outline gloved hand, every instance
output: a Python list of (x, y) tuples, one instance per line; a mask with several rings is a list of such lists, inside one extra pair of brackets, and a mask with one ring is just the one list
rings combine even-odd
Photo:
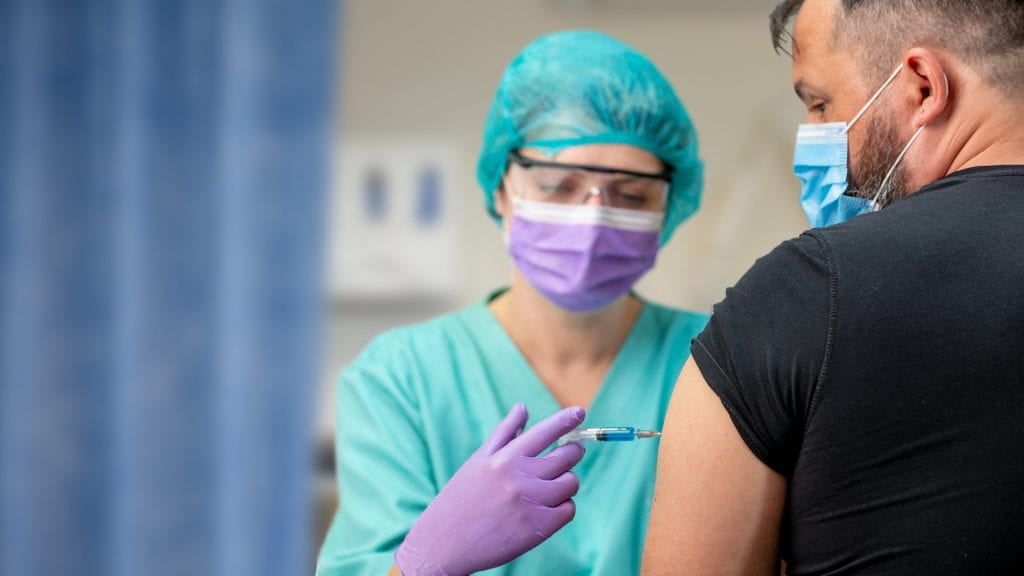
[(577, 407), (561, 410), (517, 436), (529, 417), (522, 403), (515, 405), (482, 445), (460, 468), (417, 520), (396, 553), (394, 561), (404, 576), (462, 576), (505, 564), (541, 543), (573, 519), (576, 507), (571, 499), (579, 490), (579, 479), (570, 470), (584, 455), (582, 444), (571, 443), (558, 447), (542, 457), (537, 456), (561, 436), (578, 426), (584, 420), (585, 410)]

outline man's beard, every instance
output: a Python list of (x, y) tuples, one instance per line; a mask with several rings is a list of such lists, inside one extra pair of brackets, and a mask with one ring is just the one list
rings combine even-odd
[(877, 201), (881, 208), (911, 193), (902, 161), (885, 185), (885, 189), (880, 191), (883, 181), (897, 159), (906, 143), (900, 137), (894, 122), (885, 122), (877, 115), (867, 123), (867, 132), (857, 165), (850, 167), (848, 178), (848, 195), (871, 200), (878, 197)]

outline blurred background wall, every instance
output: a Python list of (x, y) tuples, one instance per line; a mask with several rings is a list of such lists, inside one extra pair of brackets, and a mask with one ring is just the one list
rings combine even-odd
[[(334, 127), (335, 169), (344, 171), (345, 158), (364, 154), (367, 145), (400, 147), (409, 142), (446, 151), (454, 166), (445, 190), (452, 239), (444, 255), (439, 247), (432, 257), (455, 261), (447, 290), (372, 298), (333, 287), (329, 292), (329, 309), (317, 429), (319, 439), (328, 443), (333, 429), (333, 384), (338, 373), (377, 332), (474, 303), (511, 279), (511, 265), (498, 227), (485, 213), (474, 173), (485, 115), (505, 66), (525, 44), (538, 35), (568, 28), (591, 28), (613, 35), (646, 53), (670, 79), (696, 124), (706, 168), (706, 183), (701, 210), (680, 228), (660, 255), (656, 268), (639, 285), (638, 292), (651, 299), (677, 307), (707, 311), (755, 260), (779, 242), (802, 232), (807, 226), (799, 206), (799, 186), (791, 171), (792, 148), (802, 109), (791, 88), (788, 56), (774, 54), (768, 30), (768, 15), (775, 3), (763, 0), (523, 0), (518, 2), (354, 0), (347, 3), (341, 21), (337, 122)], [(338, 177), (334, 186), (333, 241), (329, 248), (336, 256), (347, 242), (340, 222), (354, 210), (338, 210), (339, 199), (359, 194), (350, 178)], [(335, 256), (331, 275), (347, 274)], [(367, 239), (357, 234), (346, 245)]]
[[(696, 124), (706, 168), (706, 183), (701, 210), (680, 228), (660, 255), (657, 266), (637, 287), (646, 298), (682, 308), (707, 311), (760, 255), (806, 228), (791, 163), (796, 127), (804, 115), (790, 84), (789, 59), (772, 51), (767, 18), (775, 3), (762, 0), (523, 0), (518, 2), (369, 0), (350, 0), (341, 16), (336, 121), (334, 128), (335, 177), (329, 251), (327, 325), (316, 428), (323, 461), (320, 488), (322, 522), (326, 521), (336, 496), (329, 463), (334, 421), (334, 383), (338, 373), (378, 332), (473, 304), (511, 279), (511, 265), (498, 226), (485, 214), (475, 172), (483, 122), (505, 65), (535, 36), (569, 28), (591, 28), (613, 35), (646, 53), (672, 82)], [(416, 281), (397, 274), (382, 283), (410, 288), (387, 296), (345, 289), (345, 275), (362, 273), (347, 266), (342, 253), (356, 246), (365, 254), (384, 239), (409, 235), (411, 248), (393, 244), (386, 252), (404, 254), (416, 249), (414, 225), (346, 235), (346, 226), (360, 211), (356, 198), (367, 183), (354, 177), (361, 167), (346, 162), (369, 154), (411, 156), (406, 145), (447, 165), (442, 202), (446, 235), (431, 245), (435, 248), (412, 259), (446, 263), (436, 272), (446, 277), (435, 290), (415, 290)]]

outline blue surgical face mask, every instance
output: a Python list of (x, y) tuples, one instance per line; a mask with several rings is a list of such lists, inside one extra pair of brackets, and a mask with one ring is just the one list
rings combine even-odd
[(858, 215), (878, 209), (887, 194), (890, 181), (902, 159), (925, 126), (921, 126), (908, 142), (887, 174), (872, 200), (847, 195), (848, 183), (848, 132), (891, 83), (903, 67), (901, 63), (849, 123), (841, 122), (817, 124), (801, 124), (798, 130), (794, 155), (794, 174), (802, 181), (801, 204), (807, 218), (812, 227), (822, 227), (846, 221)]

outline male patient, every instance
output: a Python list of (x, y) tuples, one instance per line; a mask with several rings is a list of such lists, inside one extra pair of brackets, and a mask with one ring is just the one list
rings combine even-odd
[(799, 132), (795, 168), (804, 184), (801, 200), (814, 228), (761, 258), (716, 307), (677, 383), (661, 443), (656, 491), (642, 574), (777, 574), (781, 558), (790, 574), (1024, 574), (1024, 0), (786, 0), (774, 11), (771, 26), (777, 48), (791, 55), (794, 86), (807, 109), (807, 123)]

